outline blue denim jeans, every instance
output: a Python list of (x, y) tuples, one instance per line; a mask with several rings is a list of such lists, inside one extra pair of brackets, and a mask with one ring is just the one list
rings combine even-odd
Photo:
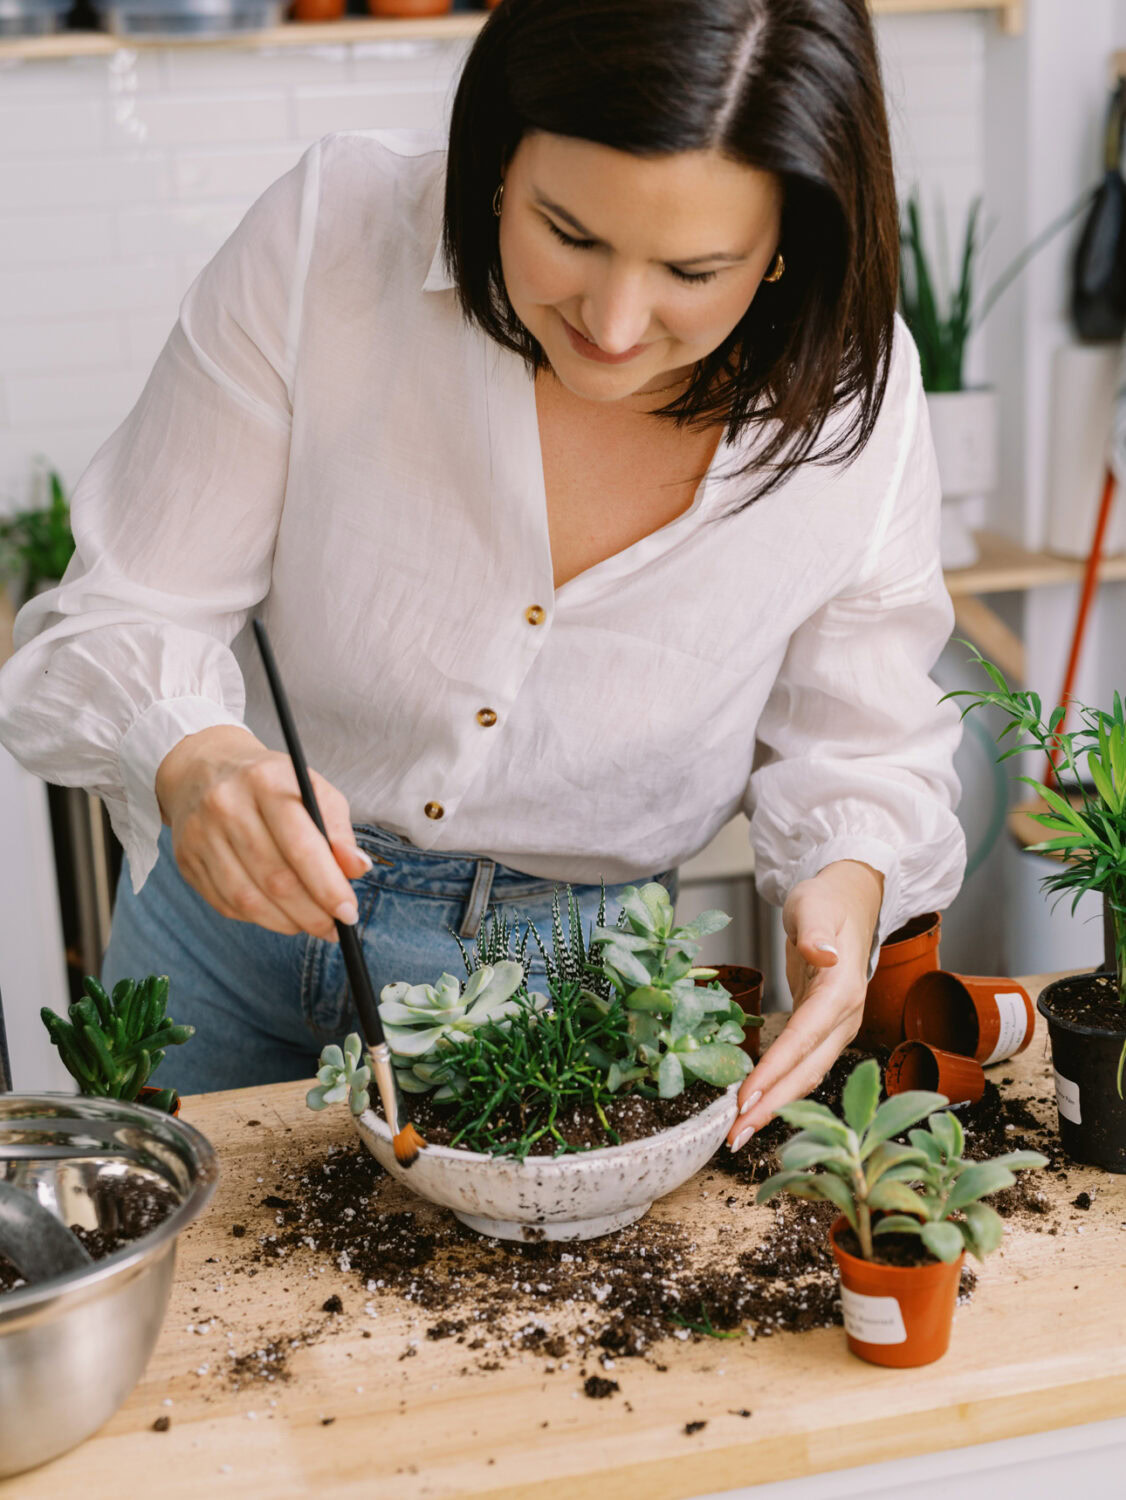
[[(185, 1046), (171, 1049), (153, 1080), (185, 1094), (312, 1078), (321, 1046), (358, 1029), (339, 946), (308, 935), (287, 936), (221, 916), (180, 876), (167, 827), (162, 831), (159, 860), (139, 894), (133, 893), (127, 865), (122, 872), (101, 979), (109, 987), (121, 978), (160, 973), (170, 977), (169, 1012), (177, 1023), (194, 1025), (197, 1034)], [(421, 850), (379, 827), (358, 825), (357, 842), (375, 862), (371, 871), (353, 884), (359, 907), (359, 932), (376, 994), (389, 982), (434, 983), (444, 970), (463, 979), (466, 970), (451, 928), (471, 951), (473, 933), (493, 912), (533, 920), (546, 943), (550, 943), (552, 883), (468, 854)], [(585, 937), (596, 917), (600, 894), (598, 886), (575, 886)], [(623, 885), (607, 887), (607, 922), (616, 921)], [(534, 943), (529, 944), (529, 975), (543, 979), (543, 965)], [(677, 871), (654, 875), (677, 898)]]

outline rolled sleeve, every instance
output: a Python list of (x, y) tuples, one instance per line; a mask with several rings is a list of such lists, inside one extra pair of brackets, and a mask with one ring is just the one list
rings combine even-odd
[(759, 724), (757, 755), (745, 802), (756, 852), (756, 881), (765, 898), (780, 905), (795, 884), (837, 860), (859, 860), (884, 874), (884, 895), (873, 951), (909, 917), (948, 905), (962, 885), (966, 844), (954, 811), (960, 794), (952, 760), (961, 735), (958, 712), (928, 675), (951, 632), (954, 615), (941, 573), (938, 544), (939, 483), (920, 384), (917, 378), (897, 464), (860, 569), (850, 587), (824, 605), (793, 634)]

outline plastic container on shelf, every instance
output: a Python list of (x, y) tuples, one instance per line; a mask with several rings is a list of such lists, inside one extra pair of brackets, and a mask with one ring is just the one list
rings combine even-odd
[(50, 34), (62, 29), (65, 17), (71, 6), (72, 0), (0, 0), (0, 37), (29, 36)]
[(105, 22), (109, 31), (118, 36), (183, 37), (219, 36), (264, 30), (281, 24), (285, 7), (281, 0), (118, 0), (104, 7)]

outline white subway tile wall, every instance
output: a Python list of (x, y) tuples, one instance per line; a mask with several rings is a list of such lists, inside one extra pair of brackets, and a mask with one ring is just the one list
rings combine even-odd
[[(44, 465), (57, 466), (69, 486), (136, 400), (189, 284), (255, 198), (319, 136), (337, 129), (441, 125), (446, 119), (465, 43), (394, 42), (262, 49), (165, 48), (55, 61), (0, 62), (0, 511), (27, 503), (38, 490)], [(984, 17), (970, 14), (886, 18), (879, 23), (900, 186), (921, 183), (928, 207), (942, 194), (952, 235), (983, 180)]]

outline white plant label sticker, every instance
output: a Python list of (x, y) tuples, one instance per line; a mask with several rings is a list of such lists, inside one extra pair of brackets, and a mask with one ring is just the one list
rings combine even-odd
[(1080, 1093), (1078, 1085), (1060, 1074), (1058, 1070), (1054, 1070), (1057, 1106), (1060, 1115), (1076, 1125), (1082, 1124), (1080, 1104)]
[(983, 1067), (1008, 1058), (1017, 1052), (1025, 1040), (1028, 1024), (1027, 1010), (1023, 995), (1012, 992), (994, 994), (999, 1016), (999, 1033), (996, 1045), (991, 1053), (984, 1061)]
[(897, 1299), (891, 1296), (874, 1296), (855, 1292), (842, 1284), (840, 1288), (845, 1329), (848, 1334), (859, 1341), (874, 1344), (896, 1344), (905, 1342), (907, 1337), (900, 1306)]

